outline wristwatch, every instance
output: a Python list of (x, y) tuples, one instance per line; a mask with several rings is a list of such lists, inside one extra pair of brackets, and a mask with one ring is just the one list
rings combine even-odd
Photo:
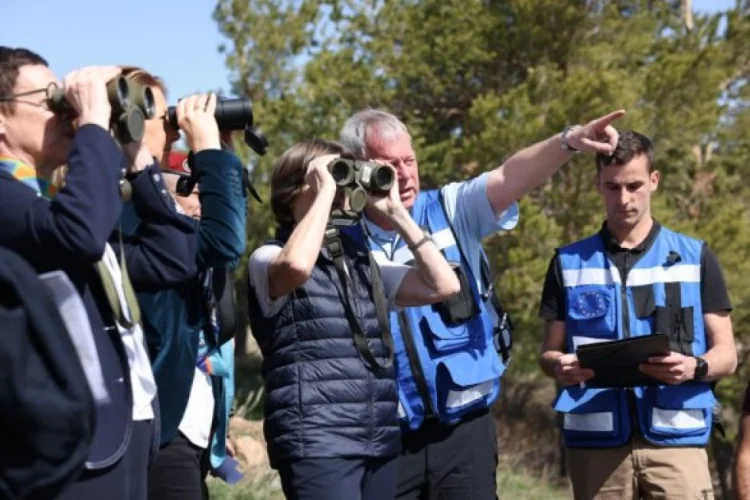
[(580, 151), (572, 147), (568, 144), (567, 136), (570, 131), (575, 129), (580, 128), (580, 125), (574, 125), (570, 126), (566, 126), (561, 134), (561, 141), (562, 149), (571, 152), (576, 153)]
[(696, 366), (693, 378), (694, 381), (703, 381), (708, 373), (708, 364), (706, 360), (700, 357), (694, 356), (696, 360)]
[(426, 231), (423, 231), (424, 237), (419, 241), (413, 245), (408, 245), (409, 250), (413, 253), (415, 253), (417, 249), (423, 245), (428, 242), (433, 242), (434, 244), (434, 241), (431, 234)]

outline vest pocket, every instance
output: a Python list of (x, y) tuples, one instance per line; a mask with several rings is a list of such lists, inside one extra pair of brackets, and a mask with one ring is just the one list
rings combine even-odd
[(460, 415), (474, 408), (485, 408), (488, 402), (494, 399), (499, 391), (499, 379), (505, 369), (496, 355), (483, 359), (478, 359), (470, 353), (464, 352), (447, 356), (441, 360), (437, 367), (436, 380), (437, 399), (443, 413), (449, 417)]
[(654, 317), (654, 333), (663, 333), (669, 336), (671, 350), (688, 356), (693, 355), (692, 344), (695, 338), (694, 321), (694, 307), (686, 307), (678, 308), (666, 306), (667, 307), (656, 307)]
[(603, 338), (613, 338), (617, 337), (616, 310), (614, 306), (616, 290), (612, 287), (608, 287), (592, 285), (588, 285), (568, 289), (568, 335)]
[[(622, 435), (623, 427), (623, 420), (628, 413), (620, 390), (610, 389), (582, 388), (577, 386), (564, 387), (555, 403), (554, 408), (557, 412), (563, 413), (563, 428), (566, 444), (572, 446), (603, 446), (602, 440), (612, 439)], [(592, 444), (599, 441), (598, 445)]]
[(471, 332), (483, 332), (482, 319), (480, 315), (460, 324), (453, 326), (449, 326), (443, 322), (440, 316), (430, 308), (424, 307), (425, 313), (420, 322), (421, 331), (424, 337), (430, 341), (434, 350), (439, 353), (446, 353), (464, 348), (474, 342), (474, 337), (479, 335)]
[(672, 386), (660, 386), (648, 388), (646, 400), (653, 404), (646, 405), (646, 421), (651, 433), (659, 436), (676, 437), (700, 435), (710, 430), (713, 408), (716, 402), (715, 397), (710, 387), (706, 384), (688, 384)]
[(459, 281), (460, 285), (459, 292), (445, 301), (432, 305), (433, 310), (439, 314), (444, 324), (450, 327), (459, 326), (479, 314), (480, 310), (476, 302), (475, 298), (469, 278), (461, 265), (456, 263), (451, 263), (451, 266)]

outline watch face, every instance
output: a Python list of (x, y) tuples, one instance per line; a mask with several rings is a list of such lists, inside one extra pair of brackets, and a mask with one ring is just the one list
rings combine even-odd
[(696, 357), (697, 362), (695, 372), (695, 379), (702, 379), (706, 377), (708, 370), (708, 364), (704, 359)]

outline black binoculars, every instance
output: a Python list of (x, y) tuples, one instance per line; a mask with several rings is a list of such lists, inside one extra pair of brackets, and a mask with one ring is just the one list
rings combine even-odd
[(388, 166), (370, 162), (342, 158), (338, 158), (328, 163), (328, 168), (337, 186), (348, 190), (350, 209), (355, 212), (361, 212), (365, 207), (368, 194), (384, 194), (388, 192), (395, 181), (394, 171)]
[[(232, 99), (218, 99), (214, 115), (220, 131), (230, 131), (245, 130), (245, 143), (260, 155), (264, 155), (267, 149), (268, 143), (264, 136), (260, 132), (253, 128), (253, 124), (254, 120), (251, 100), (243, 97)], [(175, 105), (167, 108), (167, 118), (169, 123), (175, 130), (179, 129)]]
[[(153, 91), (148, 86), (143, 86), (131, 81), (124, 77), (120, 76), (108, 82), (107, 87), (108, 99), (112, 109), (111, 118), (111, 126), (118, 140), (122, 143), (128, 143), (140, 141), (143, 137), (145, 126), (145, 120), (153, 118), (155, 111)], [(65, 98), (64, 90), (54, 85), (48, 93), (48, 107), (54, 112), (62, 114), (71, 114), (75, 111)]]

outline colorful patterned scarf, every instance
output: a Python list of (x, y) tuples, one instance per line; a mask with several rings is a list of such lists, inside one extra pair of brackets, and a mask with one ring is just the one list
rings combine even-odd
[(53, 198), (57, 193), (58, 187), (49, 180), (38, 176), (35, 168), (21, 161), (7, 157), (0, 157), (0, 171), (4, 171), (10, 174), (17, 180), (33, 189), (39, 196), (49, 200)]

